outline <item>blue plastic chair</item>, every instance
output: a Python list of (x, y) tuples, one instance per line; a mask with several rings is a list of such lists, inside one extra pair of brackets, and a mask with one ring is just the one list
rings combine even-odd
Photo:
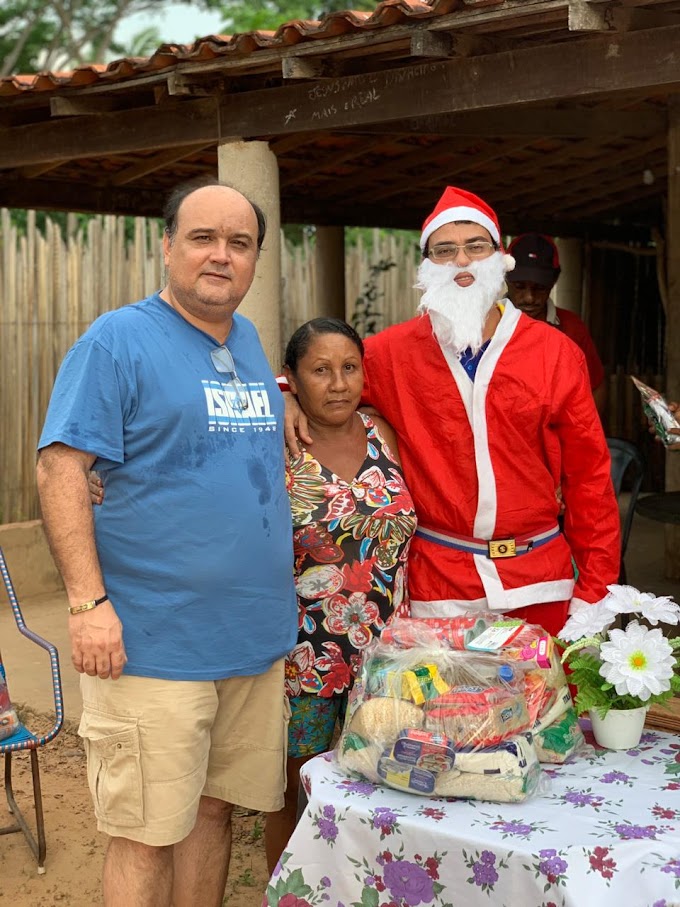
[[(0, 741), (0, 755), (4, 755), (4, 783), (8, 806), (14, 820), (11, 824), (0, 828), (0, 835), (18, 832), (23, 833), (38, 863), (38, 873), (44, 873), (46, 846), (38, 756), (38, 750), (56, 737), (63, 725), (63, 702), (58, 653), (56, 647), (32, 631), (26, 626), (7, 567), (3, 552), (0, 547), (0, 570), (19, 632), (49, 653), (55, 706), (55, 723), (47, 734), (36, 736), (21, 723), (11, 736)], [(12, 755), (20, 751), (30, 751), (34, 806), (36, 821), (36, 835), (34, 836), (16, 802), (12, 784)], [(0, 668), (2, 663), (0, 654)]]
[(645, 467), (645, 462), (639, 450), (631, 441), (615, 438), (606, 438), (611, 457), (611, 476), (617, 500), (622, 489), (624, 478), (630, 469), (631, 483), (630, 499), (623, 521), (621, 535), (621, 564), (619, 581), (625, 583), (626, 576), (624, 558), (632, 526), (632, 522), (635, 511), (635, 506), (642, 484)]

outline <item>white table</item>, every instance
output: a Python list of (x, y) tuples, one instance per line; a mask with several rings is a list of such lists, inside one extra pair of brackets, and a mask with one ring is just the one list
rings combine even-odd
[(423, 798), (352, 779), (339, 770), (329, 753), (309, 761), (301, 773), (309, 801), (267, 890), (262, 907), (419, 907), (552, 907), (680, 907), (680, 737), (658, 731), (645, 731), (639, 748), (626, 752), (611, 752), (589, 745), (564, 766), (545, 766), (546, 789), (520, 805)]

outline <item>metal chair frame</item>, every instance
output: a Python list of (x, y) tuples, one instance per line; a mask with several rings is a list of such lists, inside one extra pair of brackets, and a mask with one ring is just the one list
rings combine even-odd
[[(46, 844), (38, 754), (38, 750), (54, 739), (62, 728), (64, 715), (58, 652), (55, 646), (27, 627), (10, 577), (3, 552), (0, 547), (0, 571), (19, 632), (49, 653), (54, 694), (55, 720), (52, 730), (41, 736), (35, 736), (22, 725), (11, 737), (0, 741), (0, 755), (4, 755), (4, 785), (9, 811), (15, 820), (10, 824), (0, 828), (0, 836), (17, 832), (22, 832), (38, 863), (38, 874), (44, 874), (45, 868)], [(31, 830), (15, 799), (12, 782), (12, 755), (19, 751), (30, 751), (33, 794), (36, 823), (36, 836)]]

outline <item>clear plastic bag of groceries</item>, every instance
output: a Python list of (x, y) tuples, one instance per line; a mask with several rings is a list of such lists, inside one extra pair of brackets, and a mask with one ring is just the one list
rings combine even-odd
[(526, 677), (534, 668), (536, 658), (506, 656), (502, 644), (519, 639), (523, 649), (531, 643), (522, 621), (499, 620), (498, 615), (474, 615), (443, 619), (396, 619), (364, 653), (360, 675), (354, 687), (336, 754), (339, 765), (374, 782), (422, 795), (510, 802), (524, 801), (540, 786), (542, 776), (531, 730), (539, 708), (537, 695), (531, 705), (525, 696)]
[(12, 706), (9, 695), (4, 667), (0, 656), (0, 741), (4, 740), (13, 735), (19, 729), (20, 723), (16, 712)]
[(526, 701), (535, 747), (541, 762), (563, 763), (584, 741), (559, 655), (554, 649), (552, 637), (540, 626), (493, 612), (472, 612), (467, 615), (454, 618), (403, 619), (394, 623), (384, 631), (382, 640), (407, 648), (411, 639), (416, 640), (424, 634), (431, 634), (449, 648), (486, 654), (506, 663), (516, 674)]
[(651, 427), (662, 442), (666, 447), (677, 444), (679, 437), (670, 433), (670, 429), (680, 429), (680, 424), (671, 411), (665, 398), (660, 392), (648, 386), (635, 377), (631, 376), (633, 382), (641, 395), (643, 410)]

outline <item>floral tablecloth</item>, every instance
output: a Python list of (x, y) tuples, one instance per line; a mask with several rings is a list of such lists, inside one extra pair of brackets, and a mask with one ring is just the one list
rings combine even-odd
[(545, 766), (545, 789), (520, 805), (422, 798), (347, 777), (338, 769), (330, 753), (317, 757), (306, 764), (301, 775), (310, 800), (268, 887), (262, 907), (419, 907), (478, 907), (680, 907), (680, 737), (648, 730), (635, 750), (614, 753), (589, 745), (564, 766)]

